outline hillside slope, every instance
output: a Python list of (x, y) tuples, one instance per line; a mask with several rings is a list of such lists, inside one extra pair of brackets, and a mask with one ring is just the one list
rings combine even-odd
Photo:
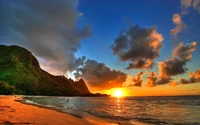
[(74, 96), (83, 95), (89, 93), (90, 93), (84, 81), (81, 81), (81, 86), (84, 88), (81, 88), (75, 85), (74, 86), (75, 82), (72, 81), (63, 76), (54, 76), (45, 71), (41, 69), (38, 61), (31, 53), (31, 52), (21, 47), (13, 45), (11, 46), (0, 45), (0, 81), (5, 82), (7, 82), (10, 86), (14, 86), (16, 90), (15, 91), (16, 94), (37, 95), (53, 95)]

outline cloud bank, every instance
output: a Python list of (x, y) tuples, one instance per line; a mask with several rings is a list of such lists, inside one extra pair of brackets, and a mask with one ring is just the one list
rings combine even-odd
[[(192, 58), (192, 53), (196, 48), (196, 42), (191, 42), (193, 43), (188, 43), (184, 45), (183, 43), (180, 43), (174, 46), (172, 57), (168, 60), (162, 61), (163, 62), (158, 62), (158, 75), (154, 72), (149, 73), (149, 75), (147, 78), (147, 86), (152, 87), (157, 86), (155, 85), (160, 85), (169, 84), (174, 86), (178, 84), (177, 82), (173, 81), (172, 75), (173, 76), (179, 75), (184, 73), (188, 70), (187, 69), (186, 65), (188, 61)], [(181, 78), (180, 82), (185, 83), (189, 81)]]

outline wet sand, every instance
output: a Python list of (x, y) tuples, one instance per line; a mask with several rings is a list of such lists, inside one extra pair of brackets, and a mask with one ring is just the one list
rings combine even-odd
[(90, 125), (94, 124), (85, 119), (76, 117), (71, 115), (48, 109), (43, 108), (30, 105), (22, 104), (22, 103), (18, 101), (22, 99), (18, 96), (17, 97), (13, 96), (1, 96), (0, 94), (0, 125), (13, 125), (11, 124), (20, 125), (32, 124), (35, 125)]

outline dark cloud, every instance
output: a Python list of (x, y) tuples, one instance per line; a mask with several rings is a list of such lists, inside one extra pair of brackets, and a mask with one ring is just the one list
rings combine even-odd
[(167, 84), (171, 82), (171, 80), (174, 80), (170, 77), (165, 77), (159, 76), (157, 82), (156, 80), (156, 85), (162, 85)]
[(67, 70), (72, 70), (75, 68), (76, 60), (74, 53), (79, 49), (81, 40), (90, 36), (91, 36), (91, 30), (90, 26), (84, 26), (81, 28), (77, 28), (76, 24), (80, 16), (80, 15), (76, 7), (79, 1), (75, 0), (47, 0), (43, 1), (31, 0), (0, 0), (0, 7), (0, 41), (2, 41), (6, 44), (15, 44), (23, 46), (27, 48), (32, 51), (34, 55), (43, 59), (45, 61), (40, 62), (43, 67), (46, 67), (53, 72), (57, 71), (63, 73)]
[(115, 39), (115, 42), (112, 46), (111, 44), (111, 48), (114, 54), (119, 56), (120, 61), (129, 61), (131, 62), (127, 68), (125, 69), (130, 69), (135, 68), (144, 69), (153, 67), (154, 63), (153, 60), (158, 57), (159, 57), (160, 53), (160, 48), (162, 47), (162, 43), (163, 39), (162, 35), (156, 32), (156, 30), (157, 30), (155, 26), (147, 28), (141, 28), (137, 25), (135, 25), (126, 31), (122, 31), (119, 36)]
[(85, 61), (83, 66), (79, 67), (76, 71), (75, 75), (77, 79), (81, 77), (84, 78), (89, 86), (89, 87), (93, 87), (91, 88), (97, 90), (102, 90), (114, 88), (122, 87), (123, 84), (126, 80), (127, 75), (124, 73), (120, 71), (112, 70), (107, 66), (103, 63), (98, 63), (97, 61), (88, 59), (89, 60)]
[(186, 62), (180, 60), (176, 58), (171, 58), (171, 59), (163, 61), (164, 62), (160, 62), (158, 63), (159, 75), (163, 77), (169, 77), (177, 75), (184, 73), (186, 73), (184, 72), (188, 69), (184, 66), (186, 66)]
[(181, 78), (179, 82), (181, 83), (179, 84), (187, 84), (191, 83), (190, 80), (187, 80), (183, 78)]
[(187, 84), (196, 83), (200, 82), (200, 69), (196, 70), (196, 72), (190, 72), (189, 75), (190, 78), (189, 79), (185, 79), (181, 78), (179, 82), (181, 83), (179, 84)]
[(148, 59), (146, 60), (140, 59), (137, 60), (132, 63), (129, 63), (129, 66), (125, 69), (133, 69), (135, 68), (140, 69), (144, 69), (151, 68), (155, 65), (154, 64), (152, 61), (154, 60)]

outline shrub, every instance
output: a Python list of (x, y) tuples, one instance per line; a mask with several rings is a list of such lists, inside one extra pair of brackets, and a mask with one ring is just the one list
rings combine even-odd
[(2, 81), (0, 81), (0, 94), (7, 95), (14, 94), (15, 92), (15, 87), (10, 85), (6, 82)]

